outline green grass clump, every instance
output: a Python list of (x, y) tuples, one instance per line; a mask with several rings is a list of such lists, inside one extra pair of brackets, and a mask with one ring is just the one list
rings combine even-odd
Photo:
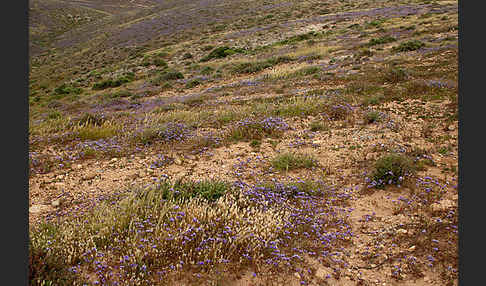
[(134, 73), (127, 73), (127, 74), (116, 79), (109, 79), (99, 82), (95, 83), (92, 88), (94, 90), (100, 90), (110, 88), (117, 87), (129, 82), (133, 81), (135, 77)]
[(232, 48), (225, 46), (221, 47), (219, 47), (213, 50), (206, 56), (201, 59), (201, 62), (206, 62), (213, 59), (226, 58), (224, 57), (238, 53), (244, 53), (245, 51), (244, 49), (236, 48)]
[(328, 126), (321, 121), (319, 120), (315, 120), (310, 123), (310, 130), (314, 132), (319, 131), (325, 131), (329, 130), (329, 126)]
[(80, 94), (82, 93), (82, 89), (81, 88), (69, 86), (64, 83), (60, 86), (54, 89), (54, 93), (58, 95), (75, 94)]
[(190, 80), (190, 81), (186, 83), (185, 87), (188, 88), (192, 88), (197, 86), (201, 84), (202, 83), (201, 80), (197, 79), (194, 79)]
[(365, 122), (368, 124), (375, 123), (373, 122), (378, 122), (380, 119), (380, 113), (377, 111), (369, 111), (365, 116)]
[(398, 46), (392, 48), (393, 51), (396, 52), (404, 52), (417, 50), (425, 46), (425, 43), (422, 42), (418, 40), (413, 40), (411, 41), (403, 42)]
[(369, 39), (371, 40), (368, 42), (367, 46), (371, 46), (383, 44), (390, 43), (396, 41), (396, 40), (394, 37), (390, 36), (384, 36), (382, 37)]
[(404, 181), (406, 176), (411, 175), (416, 172), (416, 167), (413, 162), (408, 156), (401, 154), (392, 153), (384, 156), (378, 159), (375, 164), (375, 169), (372, 176), (372, 184), (377, 188), (383, 188), (387, 185), (395, 184), (396, 185), (400, 185)]
[(161, 199), (165, 200), (182, 201), (187, 201), (192, 198), (199, 197), (204, 199), (209, 202), (214, 202), (226, 193), (231, 190), (231, 186), (228, 182), (220, 181), (202, 180), (204, 181), (193, 182), (195, 181), (178, 181), (174, 184), (171, 185), (170, 183), (166, 182), (159, 188), (161, 192)]
[(185, 77), (184, 76), (181, 72), (174, 70), (169, 69), (164, 71), (155, 77), (150, 80), (150, 83), (158, 86), (165, 82), (179, 79), (183, 79)]
[(318, 166), (318, 161), (312, 156), (307, 154), (303, 154), (290, 152), (286, 152), (276, 156), (276, 157), (272, 159), (271, 164), (275, 169), (283, 171), (294, 170), (294, 169), (305, 168), (310, 169), (310, 168)]

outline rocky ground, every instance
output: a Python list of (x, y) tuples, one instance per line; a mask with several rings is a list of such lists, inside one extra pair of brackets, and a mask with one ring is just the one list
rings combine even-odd
[[(300, 255), (302, 260), (282, 270), (269, 268), (262, 262), (247, 265), (237, 261), (221, 275), (212, 271), (221, 266), (217, 262), (209, 269), (168, 271), (167, 281), (180, 285), (203, 283), (210, 285), (457, 285), (457, 171), (458, 165), (457, 86), (457, 13), (457, 1), (406, 1), (402, 3), (365, 1), (329, 2), (328, 12), (319, 14), (315, 1), (305, 1), (301, 3), (271, 1), (266, 8), (272, 16), (265, 18), (256, 26), (229, 27), (173, 42), (164, 58), (170, 68), (182, 71), (184, 78), (166, 80), (170, 87), (153, 84), (154, 74), (163, 73), (158, 65), (142, 64), (142, 56), (118, 61), (113, 54), (114, 65), (97, 76), (92, 76), (94, 69), (78, 72), (73, 68), (70, 81), (63, 79), (70, 87), (82, 89), (81, 94), (48, 92), (60, 82), (53, 74), (51, 83), (40, 80), (55, 64), (65, 64), (64, 55), (54, 55), (51, 63), (42, 55), (35, 58), (41, 64), (31, 70), (33, 93), (30, 97), (30, 129), (29, 220), (32, 233), (43, 223), (59, 223), (87, 212), (109, 198), (155, 184), (162, 178), (193, 181), (221, 180), (243, 186), (255, 186), (262, 182), (290, 182), (319, 180), (334, 191), (333, 199), (324, 199), (315, 207), (344, 213), (336, 216), (346, 221), (346, 233), (333, 248), (323, 248), (305, 235), (297, 237), (310, 245)], [(391, 153), (406, 156), (413, 162), (417, 172), (406, 176), (401, 183), (387, 184), (383, 189), (373, 186), (372, 177), (377, 160)], [(130, 29), (113, 32), (110, 37), (128, 39), (135, 30), (139, 32), (160, 22), (160, 15), (180, 8), (158, 6), (150, 1), (143, 1), (141, 10), (152, 9), (152, 19), (144, 14)], [(274, 158), (287, 152), (307, 154), (315, 160), (313, 166), (280, 171), (273, 163)], [(198, 61), (209, 52), (199, 48), (205, 45), (221, 46), (224, 42), (237, 47), (244, 45), (253, 52), (207, 61)], [(234, 132), (250, 120), (269, 120), (283, 129), (277, 132), (235, 137)], [(119, 87), (98, 91), (91, 87), (94, 82), (119, 74), (127, 69), (135, 74), (135, 79)], [(238, 63), (263, 61), (278, 55), (290, 56), (291, 60), (248, 73), (236, 70)], [(90, 263), (75, 266), (85, 268), (86, 283), (113, 285), (113, 281), (90, 269)], [(170, 130), (158, 139), (145, 140), (142, 134), (163, 124), (180, 124), (180, 129)], [(78, 124), (82, 114), (101, 115), (100, 123)], [(302, 8), (302, 17), (278, 18), (292, 7)], [(413, 39), (426, 45), (399, 51), (396, 47)], [(126, 17), (129, 6), (114, 10), (92, 7)], [(291, 35), (308, 35), (292, 42), (272, 45)], [(215, 4), (191, 4), (199, 10), (205, 5), (227, 7), (215, 0)], [(371, 39), (384, 39), (394, 37), (391, 41), (370, 45)], [(204, 76), (199, 72), (209, 66), (215, 71)], [(238, 19), (247, 12), (235, 11), (231, 18)], [(171, 30), (188, 29), (172, 22)], [(127, 90), (130, 96), (109, 96)], [(127, 285), (145, 285), (134, 282), (126, 277)], [(196, 17), (189, 26), (206, 20)], [(160, 50), (156, 43), (150, 42), (149, 48)], [(308, 36), (310, 31), (316, 31), (317, 36)], [(191, 57), (181, 55), (191, 50)]]

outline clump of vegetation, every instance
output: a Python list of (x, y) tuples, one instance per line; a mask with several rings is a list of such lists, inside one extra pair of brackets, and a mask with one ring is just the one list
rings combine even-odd
[(185, 86), (187, 88), (192, 88), (201, 84), (202, 83), (201, 80), (196, 78), (197, 79), (193, 79), (187, 82)]
[(163, 124), (155, 126), (151, 126), (135, 132), (133, 137), (135, 142), (139, 142), (143, 144), (151, 144), (157, 141), (166, 143), (174, 141), (181, 141), (187, 138), (190, 132), (186, 125), (181, 123), (168, 122), (168, 123)]
[(289, 128), (288, 124), (282, 119), (278, 117), (266, 117), (265, 119), (259, 120), (248, 119), (237, 122), (234, 126), (230, 127), (230, 133), (229, 135), (230, 139), (237, 141), (242, 140), (258, 140), (263, 138), (266, 136), (275, 137), (280, 135)]
[(211, 66), (207, 66), (205, 67), (199, 72), (203, 75), (209, 75), (214, 72), (214, 68), (210, 67)]
[(367, 45), (367, 46), (371, 46), (383, 44), (390, 43), (396, 41), (396, 40), (394, 37), (390, 36), (382, 36), (384, 37), (374, 38), (370, 39)]
[(238, 53), (244, 53), (245, 51), (244, 49), (238, 48), (232, 48), (225, 46), (221, 47), (218, 47), (213, 50), (206, 56), (201, 59), (201, 62), (206, 62), (213, 59), (225, 58), (225, 57)]
[(422, 42), (418, 40), (413, 40), (411, 41), (403, 42), (398, 46), (392, 48), (393, 51), (396, 52), (404, 52), (417, 50), (425, 46), (425, 43)]
[(370, 111), (366, 113), (365, 118), (365, 122), (368, 124), (375, 123), (373, 122), (378, 122), (380, 119), (380, 112), (376, 111)]
[(134, 73), (130, 72), (116, 79), (109, 79), (99, 82), (95, 83), (92, 88), (94, 90), (100, 90), (108, 88), (116, 87), (120, 86), (125, 83), (132, 82), (135, 78), (135, 77)]
[(319, 131), (325, 131), (329, 130), (329, 126), (325, 124), (321, 121), (319, 120), (315, 120), (310, 123), (310, 130), (314, 132)]
[(76, 121), (77, 125), (81, 125), (79, 126), (86, 125), (101, 126), (105, 123), (107, 119), (106, 118), (103, 114), (99, 113), (92, 113), (86, 112)]
[(301, 168), (305, 168), (310, 169), (310, 168), (318, 166), (318, 161), (312, 156), (308, 154), (304, 154), (291, 152), (286, 152), (278, 155), (271, 160), (272, 167), (278, 170), (285, 171), (297, 169)]
[(191, 53), (187, 52), (183, 54), (182, 57), (183, 60), (189, 59), (193, 58), (193, 55)]
[(384, 100), (384, 96), (382, 95), (371, 95), (373, 96), (368, 96), (363, 99), (362, 104), (366, 106), (369, 105), (377, 105)]
[(407, 176), (409, 176), (416, 172), (416, 168), (412, 160), (407, 156), (403, 154), (392, 153), (384, 156), (377, 160), (375, 164), (375, 169), (372, 175), (372, 179), (371, 183), (369, 187), (383, 188), (387, 185), (401, 185)]
[(249, 147), (255, 148), (259, 148), (261, 145), (261, 140), (257, 140), (255, 139), (251, 141), (249, 145), (251, 146)]
[(74, 94), (80, 94), (82, 93), (82, 89), (78, 87), (76, 87), (68, 86), (67, 84), (63, 83), (62, 85), (54, 89), (54, 93), (59, 95)]
[(318, 36), (319, 34), (319, 33), (314, 31), (310, 31), (310, 32), (303, 34), (297, 35), (287, 38), (284, 40), (278, 42), (277, 44), (280, 45), (291, 44), (296, 43), (302, 41), (309, 40)]
[(164, 71), (154, 78), (150, 80), (151, 83), (158, 86), (162, 84), (164, 82), (173, 80), (182, 79), (184, 78), (184, 76), (181, 72), (174, 70), (173, 70), (169, 69), (171, 70), (166, 70)]

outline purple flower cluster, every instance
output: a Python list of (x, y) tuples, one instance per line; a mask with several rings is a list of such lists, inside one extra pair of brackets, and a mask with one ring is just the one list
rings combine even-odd
[(158, 156), (157, 154), (157, 159), (156, 159), (151, 163), (150, 167), (151, 169), (160, 168), (167, 165), (171, 164), (174, 160), (172, 157), (166, 156), (163, 154), (159, 154)]

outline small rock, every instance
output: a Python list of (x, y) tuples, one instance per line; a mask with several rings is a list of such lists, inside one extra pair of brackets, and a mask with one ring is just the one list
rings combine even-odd
[(61, 203), (61, 200), (59, 199), (52, 201), (51, 204), (53, 207), (59, 207)]
[(301, 279), (301, 277), (299, 273), (297, 272), (295, 272), (294, 275), (297, 279)]
[(399, 234), (406, 234), (407, 232), (407, 230), (403, 229), (398, 229), (397, 232)]
[(413, 251), (416, 249), (416, 246), (415, 245), (411, 246), (409, 249), (408, 247), (408, 251), (412, 252)]
[(372, 153), (367, 153), (366, 156), (366, 160), (373, 160), (374, 158), (374, 154)]
[(77, 169), (81, 169), (82, 167), (82, 165), (81, 164), (77, 164), (76, 167)]
[(450, 131), (454, 131), (456, 127), (455, 125), (451, 125), (449, 126), (448, 127), (449, 132)]
[(182, 163), (182, 162), (179, 158), (175, 158), (174, 163), (178, 165), (181, 165)]
[(49, 206), (45, 205), (32, 205), (29, 209), (29, 213), (40, 213), (44, 211), (47, 211), (49, 208)]
[(83, 179), (86, 180), (90, 180), (95, 178), (96, 177), (96, 173), (90, 173), (92, 174), (87, 174), (83, 176)]
[(116, 158), (113, 158), (109, 161), (111, 162), (115, 162), (119, 159)]

